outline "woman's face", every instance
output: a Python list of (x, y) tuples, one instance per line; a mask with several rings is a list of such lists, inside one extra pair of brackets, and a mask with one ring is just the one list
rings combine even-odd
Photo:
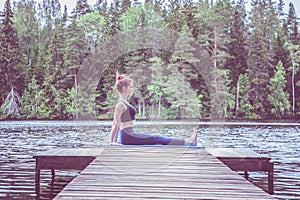
[(132, 94), (133, 96), (134, 86), (132, 82), (130, 82), (130, 83), (126, 88), (126, 90), (127, 94), (131, 96)]

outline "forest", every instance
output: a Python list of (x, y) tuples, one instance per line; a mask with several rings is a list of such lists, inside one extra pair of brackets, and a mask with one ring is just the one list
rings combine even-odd
[[(105, 0), (99, 0), (93, 5), (89, 5), (87, 0), (77, 0), (75, 8), (70, 12), (66, 6), (62, 7), (59, 0), (44, 0), (40, 3), (30, 0), (19, 0), (13, 2), (6, 0), (4, 9), (1, 13), (0, 24), (0, 102), (1, 108), (0, 119), (62, 119), (66, 120), (81, 119), (111, 119), (118, 96), (114, 87), (116, 72), (127, 74), (134, 80), (135, 92), (129, 101), (137, 108), (139, 119), (210, 119), (215, 118), (238, 119), (300, 119), (300, 40), (298, 18), (293, 4), (285, 5), (283, 0), (251, 0), (251, 9), (246, 8), (244, 0), (194, 0), (146, 0), (142, 2), (135, 0), (115, 0), (109, 3)], [(209, 73), (218, 75), (207, 80), (205, 73), (198, 69), (204, 69)]]

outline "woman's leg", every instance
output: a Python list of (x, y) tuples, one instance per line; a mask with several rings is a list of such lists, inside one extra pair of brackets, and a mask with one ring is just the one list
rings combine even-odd
[(186, 139), (177, 138), (173, 138), (147, 134), (136, 133), (133, 128), (127, 128), (121, 131), (121, 140), (122, 144), (133, 145), (152, 145), (156, 144), (169, 145), (196, 145), (195, 141), (197, 140), (197, 133), (195, 133), (195, 129), (192, 138), (185, 140)]

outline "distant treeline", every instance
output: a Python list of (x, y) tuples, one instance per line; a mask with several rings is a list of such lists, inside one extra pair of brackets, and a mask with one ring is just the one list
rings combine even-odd
[[(69, 13), (66, 6), (62, 10), (59, 0), (45, 0), (41, 3), (37, 3), (33, 0), (21, 0), (14, 2), (6, 0), (5, 7), (1, 13), (0, 36), (0, 94), (1, 118), (36, 119), (82, 119), (91, 117), (104, 118), (112, 117), (113, 107), (118, 98), (114, 88), (116, 70), (128, 74), (135, 82), (135, 94), (130, 100), (138, 109), (138, 117), (170, 118), (204, 118), (221, 117), (241, 119), (282, 118), (300, 118), (300, 41), (298, 21), (293, 3), (286, 6), (282, 0), (251, 0), (251, 10), (246, 10), (244, 0), (218, 0), (214, 1), (204, 0), (193, 1), (187, 0), (147, 0), (143, 3), (133, 0), (115, 0), (109, 4), (104, 0), (97, 0), (96, 5), (89, 5), (86, 0), (77, 0), (75, 9)], [(135, 30), (148, 30), (149, 26), (169, 30), (189, 37), (193, 42), (181, 41), (180, 37), (170, 40), (178, 51), (158, 48), (156, 42), (149, 46), (125, 52), (114, 60), (109, 60), (112, 56), (108, 55), (103, 59), (105, 52), (112, 52), (114, 46), (104, 47), (105, 41), (122, 33)], [(208, 83), (193, 63), (200, 59), (199, 45), (211, 60), (210, 65), (223, 78), (222, 87), (212, 86), (215, 82)], [(124, 36), (122, 43), (130, 49), (132, 40)], [(96, 73), (101, 74), (95, 82), (90, 80)], [(88, 69), (89, 73), (79, 72), (83, 67)], [(288, 13), (284, 12), (284, 6), (288, 7)], [(157, 40), (162, 39), (156, 35)]]

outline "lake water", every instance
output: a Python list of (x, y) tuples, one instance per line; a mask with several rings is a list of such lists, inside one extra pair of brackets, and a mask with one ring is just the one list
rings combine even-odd
[[(18, 199), (22, 200), (31, 199), (35, 199), (34, 175), (35, 163), (33, 156), (38, 152), (56, 148), (91, 148), (103, 146), (108, 144), (111, 126), (111, 122), (107, 121), (86, 121), (82, 122), (70, 121), (4, 121), (0, 123), (0, 199)], [(222, 125), (217, 125), (213, 123), (199, 122), (185, 122), (177, 121), (175, 122), (138, 122), (136, 129), (142, 132), (178, 137), (189, 137), (193, 127), (197, 127), (199, 135), (198, 144), (204, 147), (214, 148), (215, 147), (234, 147), (249, 148), (263, 155), (271, 157), (274, 164), (274, 197), (280, 199), (300, 199), (300, 124), (246, 123), (226, 123)], [(41, 179), (41, 199), (51, 199), (70, 181), (80, 172), (75, 170), (65, 171), (57, 171), (55, 181), (51, 183), (51, 172), (46, 170), (42, 170)], [(259, 173), (250, 173), (250, 181), (257, 186), (267, 190), (267, 174), (263, 172)]]

